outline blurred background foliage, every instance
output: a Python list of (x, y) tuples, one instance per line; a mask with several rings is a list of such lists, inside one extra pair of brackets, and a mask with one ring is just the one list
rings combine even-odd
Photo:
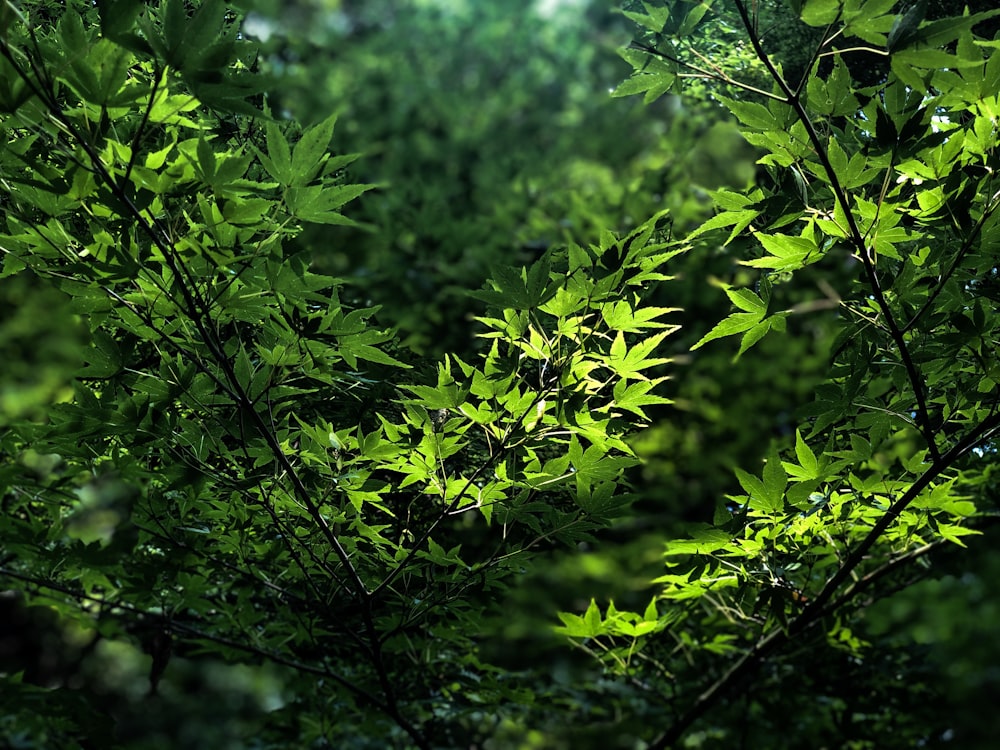
[[(402, 345), (429, 356), (474, 349), (478, 305), (464, 293), (482, 285), (493, 267), (528, 262), (554, 244), (596, 242), (602, 230), (623, 231), (667, 207), (681, 236), (711, 214), (710, 190), (775, 179), (755, 167), (754, 153), (704, 87), (701, 96), (668, 96), (646, 108), (637, 97), (613, 98), (608, 94), (629, 73), (618, 52), (632, 40), (633, 26), (605, 0), (252, 0), (243, 32), (261, 42), (260, 70), (274, 77), (271, 111), (309, 123), (338, 112), (334, 149), (363, 156), (350, 166), (350, 181), (380, 184), (347, 212), (358, 227), (313, 227), (296, 240), (318, 268), (345, 280), (345, 298), (381, 306), (380, 322), (398, 328)], [(648, 582), (660, 573), (663, 543), (688, 525), (725, 514), (725, 494), (736, 490), (731, 468), (756, 469), (771, 440), (788, 440), (826, 364), (838, 282), (854, 275), (849, 265), (800, 274), (792, 284), (776, 278), (775, 304), (802, 310), (790, 319), (791, 336), (769, 337), (749, 355), (734, 362), (735, 344), (716, 342), (691, 354), (686, 350), (730, 310), (718, 282), (751, 287), (760, 279), (735, 261), (748, 249), (737, 241), (727, 248), (704, 241), (669, 270), (683, 281), (665, 286), (660, 305), (684, 308), (681, 334), (670, 339), (676, 361), (668, 395), (675, 400), (634, 443), (645, 464), (635, 475), (636, 509), (592, 547), (550, 551), (525, 570), (522, 585), (498, 598), (493, 632), (482, 633), (483, 659), (501, 667), (545, 676), (561, 714), (523, 724), (512, 718), (492, 728), (489, 748), (635, 747), (642, 711), (601, 714), (604, 690), (610, 707), (628, 705), (620, 683), (604, 683), (587, 656), (569, 651), (550, 634), (556, 610), (583, 610), (592, 596), (642, 610), (649, 598)], [(872, 718), (865, 731), (911, 739), (910, 720), (934, 727), (935, 746), (990, 747), (1000, 727), (989, 696), (996, 695), (998, 654), (995, 638), (1000, 560), (987, 543), (978, 545), (975, 573), (957, 574), (946, 556), (926, 572), (929, 580), (879, 605), (869, 638), (877, 647), (869, 664), (818, 665), (813, 675), (762, 675), (752, 704), (728, 706), (736, 722), (752, 713), (757, 731), (746, 747), (876, 747), (828, 719), (864, 708), (837, 704), (847, 694), (885, 702), (889, 712)], [(278, 710), (290, 723), (306, 721), (286, 700), (295, 693), (281, 669), (240, 669), (173, 658), (156, 699), (146, 694), (152, 652), (109, 653), (100, 637), (73, 632), (6, 595), (0, 602), (0, 670), (15, 670), (30, 632), (49, 661), (49, 672), (25, 673), (24, 691), (60, 683), (103, 696), (116, 728), (94, 720), (93, 727), (144, 748), (254, 747), (259, 713)], [(6, 365), (0, 395), (4, 414), (24, 415), (61, 399), (79, 359), (78, 335), (60, 300), (42, 297), (28, 278), (6, 280), (2, 288), (2, 355)], [(783, 2), (762, 0), (769, 48), (793, 79), (805, 73), (804, 45)], [(735, 19), (724, 20), (705, 37), (731, 68), (761, 77), (750, 50), (736, 43)], [(63, 691), (38, 694), (40, 737), (53, 717), (86, 710)], [(10, 733), (27, 719), (0, 717), (0, 738), (11, 747), (31, 747)], [(574, 732), (565, 725), (575, 711), (597, 720)], [(688, 747), (713, 747), (713, 738), (692, 734)], [(806, 699), (819, 693), (830, 705), (809, 706)], [(493, 718), (471, 716), (470, 725), (489, 726)], [(919, 650), (901, 645), (916, 636)], [(50, 321), (38, 339), (38, 320)], [(786, 745), (790, 732), (804, 739)]]
[(41, 283), (28, 271), (4, 279), (0, 292), (0, 385), (0, 429), (19, 418), (41, 419), (51, 404), (70, 397), (72, 393), (71, 380), (80, 363), (86, 335), (85, 329), (74, 317), (65, 295), (48, 285)]
[[(671, 208), (677, 223), (688, 226), (704, 216), (708, 206), (704, 189), (751, 180), (752, 157), (735, 130), (713, 106), (692, 109), (673, 96), (649, 110), (634, 98), (614, 99), (606, 94), (619, 83), (626, 69), (616, 52), (630, 41), (629, 23), (604, 3), (563, 0), (342, 3), (334, 10), (315, 5), (290, 5), (282, 13), (290, 20), (272, 25), (256, 14), (250, 20), (270, 51), (261, 67), (280, 77), (278, 108), (308, 122), (339, 112), (335, 147), (365, 156), (351, 167), (351, 178), (384, 186), (358, 201), (351, 215), (366, 227), (331, 231), (320, 227), (300, 239), (312, 248), (315, 263), (350, 281), (359, 296), (383, 306), (382, 319), (398, 327), (404, 343), (429, 354), (469, 347), (474, 329), (470, 316), (477, 309), (463, 292), (479, 287), (496, 264), (518, 264), (536, 257), (554, 243), (595, 241), (603, 230), (626, 230), (663, 208)], [(305, 37), (294, 31), (300, 28), (315, 29)]]

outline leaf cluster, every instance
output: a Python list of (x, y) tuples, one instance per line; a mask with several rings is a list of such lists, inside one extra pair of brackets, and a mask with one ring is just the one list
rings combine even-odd
[[(846, 651), (860, 661), (872, 653), (861, 632), (868, 604), (922, 575), (922, 559), (944, 542), (960, 545), (977, 530), (977, 496), (1000, 420), (993, 378), (996, 310), (988, 279), (995, 273), (997, 72), (996, 46), (973, 32), (996, 11), (930, 21), (919, 15), (920, 7), (901, 13), (892, 2), (815, 1), (793, 4), (805, 24), (821, 29), (807, 76), (790, 80), (771, 54), (756, 3), (735, 2), (735, 20), (770, 82), (767, 88), (729, 68), (713, 67), (699, 30), (734, 21), (708, 2), (647, 3), (628, 14), (642, 28), (634, 57), (635, 73), (621, 88), (653, 99), (690, 78), (733, 93), (712, 95), (739, 120), (743, 136), (760, 151), (760, 180), (747, 191), (717, 190), (713, 196), (718, 212), (688, 238), (717, 236), (723, 245), (746, 240), (752, 251), (739, 262), (760, 274), (754, 288), (722, 287), (735, 310), (693, 346), (697, 349), (723, 337), (740, 336), (739, 356), (769, 335), (785, 333), (790, 317), (825, 309), (824, 299), (780, 311), (772, 308), (773, 289), (804, 273), (847, 265), (853, 278), (826, 293), (839, 311), (829, 373), (787, 447), (773, 446), (761, 472), (736, 471), (743, 492), (732, 494), (711, 525), (667, 545), (658, 595), (644, 614), (589, 609), (583, 618), (564, 614), (565, 631), (617, 673), (633, 679), (679, 712), (650, 746), (669, 747), (709, 713), (773, 669), (793, 668), (795, 645)], [(888, 77), (875, 86), (860, 84), (852, 74), (852, 52), (885, 54), (891, 64)], [(694, 701), (683, 697), (691, 680), (702, 684)]]
[(35, 420), (14, 412), (2, 440), (3, 556), (0, 576), (101, 640), (132, 644), (152, 655), (149, 689), (156, 692), (173, 654), (210, 656), (227, 662), (277, 665), (297, 708), (327, 720), (282, 731), (299, 742), (370, 736), (423, 748), (456, 742), (454, 732), (481, 730), (476, 705), (502, 706), (514, 693), (510, 678), (477, 658), (476, 632), (491, 607), (490, 593), (506, 586), (532, 551), (586, 540), (625, 511), (631, 499), (623, 472), (637, 462), (625, 438), (663, 398), (656, 391), (665, 378), (659, 344), (676, 329), (665, 319), (673, 310), (646, 303), (650, 289), (668, 279), (661, 267), (684, 249), (659, 215), (622, 238), (606, 233), (599, 245), (552, 251), (526, 269), (503, 268), (477, 296), (485, 305), (482, 355), (413, 366), (390, 331), (371, 323), (376, 310), (343, 303), (338, 280), (314, 271), (291, 241), (305, 224), (350, 224), (341, 208), (373, 186), (343, 182), (342, 168), (357, 157), (329, 153), (334, 117), (304, 129), (231, 104), (247, 93), (238, 81), (252, 64), (233, 40), (239, 17), (213, 0), (193, 8), (168, 0), (157, 8), (122, 2), (67, 8), (53, 24), (34, 20), (30, 7), (4, 30), (0, 53), (6, 83), (0, 169), (8, 208), (0, 232), (5, 279), (23, 274), (58, 291), (86, 331), (70, 387)]

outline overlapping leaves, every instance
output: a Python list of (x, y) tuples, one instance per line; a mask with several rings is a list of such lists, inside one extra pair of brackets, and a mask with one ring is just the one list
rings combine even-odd
[[(997, 269), (994, 230), (1000, 197), (994, 175), (998, 155), (996, 49), (973, 33), (977, 24), (995, 13), (923, 22), (924, 5), (896, 11), (892, 1), (814, 0), (794, 4), (805, 23), (826, 28), (807, 81), (788, 81), (768, 54), (764, 8), (738, 1), (734, 17), (774, 83), (770, 92), (706, 61), (710, 37), (696, 33), (697, 24), (711, 22), (708, 2), (649, 3), (629, 16), (641, 26), (634, 75), (619, 91), (659, 93), (685, 78), (709, 81), (720, 93), (715, 97), (739, 119), (745, 138), (761, 150), (759, 184), (743, 192), (720, 190), (713, 195), (719, 212), (691, 236), (725, 243), (744, 238), (756, 252), (739, 263), (761, 271), (757, 289), (722, 287), (736, 309), (693, 347), (740, 335), (739, 356), (772, 331), (784, 332), (791, 316), (827, 310), (836, 299), (840, 334), (831, 353), (831, 370), (791, 442), (772, 449), (761, 472), (736, 470), (743, 492), (720, 504), (715, 523), (667, 546), (658, 606), (640, 614), (590, 608), (582, 618), (566, 614), (563, 629), (617, 670), (647, 681), (665, 700), (693, 674), (690, 664), (710, 664), (707, 691), (666, 727), (651, 746), (667, 747), (767, 659), (777, 659), (782, 646), (825, 623), (828, 643), (860, 656), (865, 646), (850, 630), (863, 613), (862, 601), (944, 541), (962, 545), (975, 530), (975, 488), (1000, 420), (1000, 399), (995, 388), (997, 297), (986, 292)], [(853, 268), (852, 278), (834, 290), (827, 281), (828, 299), (775, 311), (775, 293), (795, 275), (840, 265)], [(839, 36), (891, 58), (891, 76), (876, 88), (862, 88), (851, 79), (851, 50), (835, 51), (831, 42)], [(695, 25), (679, 23), (697, 13)]]
[(429, 369), (394, 347), (392, 332), (372, 325), (374, 311), (342, 304), (337, 280), (317, 274), (284, 244), (304, 223), (349, 224), (340, 209), (371, 186), (344, 184), (340, 170), (356, 157), (329, 154), (333, 117), (302, 131), (269, 117), (248, 74), (253, 52), (238, 35), (238, 16), (215, 0), (194, 5), (167, 0), (158, 7), (123, 1), (70, 4), (55, 25), (35, 21), (30, 8), (4, 28), (0, 173), (9, 207), (0, 229), (4, 277), (27, 271), (63, 292), (90, 336), (71, 388), (38, 424), (21, 419), (3, 438), (4, 578), (30, 589), (64, 615), (94, 628), (99, 610), (106, 636), (127, 641), (144, 624), (226, 660), (271, 660), (290, 668), (289, 688), (323, 715), (337, 705), (334, 734), (346, 738), (363, 731), (421, 747), (433, 747), (429, 721), (465, 717), (465, 704), (434, 686), (471, 682), (499, 703), (505, 690), (494, 672), (478, 663), (473, 635), (490, 602), (480, 592), (504, 584), (522, 556), (543, 544), (579, 542), (623, 512), (631, 499), (623, 472), (636, 462), (625, 436), (665, 399), (655, 391), (664, 378), (660, 344), (673, 330), (668, 309), (646, 305), (649, 288), (665, 280), (663, 265), (681, 249), (659, 216), (623, 238), (607, 235), (598, 247), (555, 250), (527, 269), (502, 269), (482, 292), (485, 351), (472, 362), (452, 356)]

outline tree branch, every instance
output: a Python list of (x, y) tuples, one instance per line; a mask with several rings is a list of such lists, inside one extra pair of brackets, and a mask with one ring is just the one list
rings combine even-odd
[(768, 57), (755, 33), (743, 0), (735, 0), (735, 4), (754, 50), (785, 96), (784, 102), (792, 108), (807, 134), (830, 182), (831, 189), (847, 220), (852, 245), (864, 268), (872, 294), (883, 318), (887, 329), (899, 353), (915, 396), (918, 427), (932, 457), (936, 461), (940, 459), (940, 452), (936, 443), (936, 433), (932, 426), (925, 398), (923, 381), (911, 357), (902, 330), (898, 327), (881, 286), (874, 263), (852, 208), (848, 192), (842, 185), (839, 177), (832, 165), (825, 147), (798, 94), (790, 88)]

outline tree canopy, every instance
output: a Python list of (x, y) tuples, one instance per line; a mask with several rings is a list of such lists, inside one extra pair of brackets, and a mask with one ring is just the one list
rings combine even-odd
[(971, 626), (963, 591), (974, 592), (985, 633), (994, 622), (996, 555), (983, 542), (997, 513), (994, 464), (1000, 419), (998, 336), (1000, 9), (873, 0), (656, 0), (624, 3), (618, 14), (596, 3), (101, 1), (3, 0), (0, 6), (0, 225), (3, 373), (0, 380), (1, 743), (14, 747), (666, 748), (991, 746), (981, 666), (998, 658)]

